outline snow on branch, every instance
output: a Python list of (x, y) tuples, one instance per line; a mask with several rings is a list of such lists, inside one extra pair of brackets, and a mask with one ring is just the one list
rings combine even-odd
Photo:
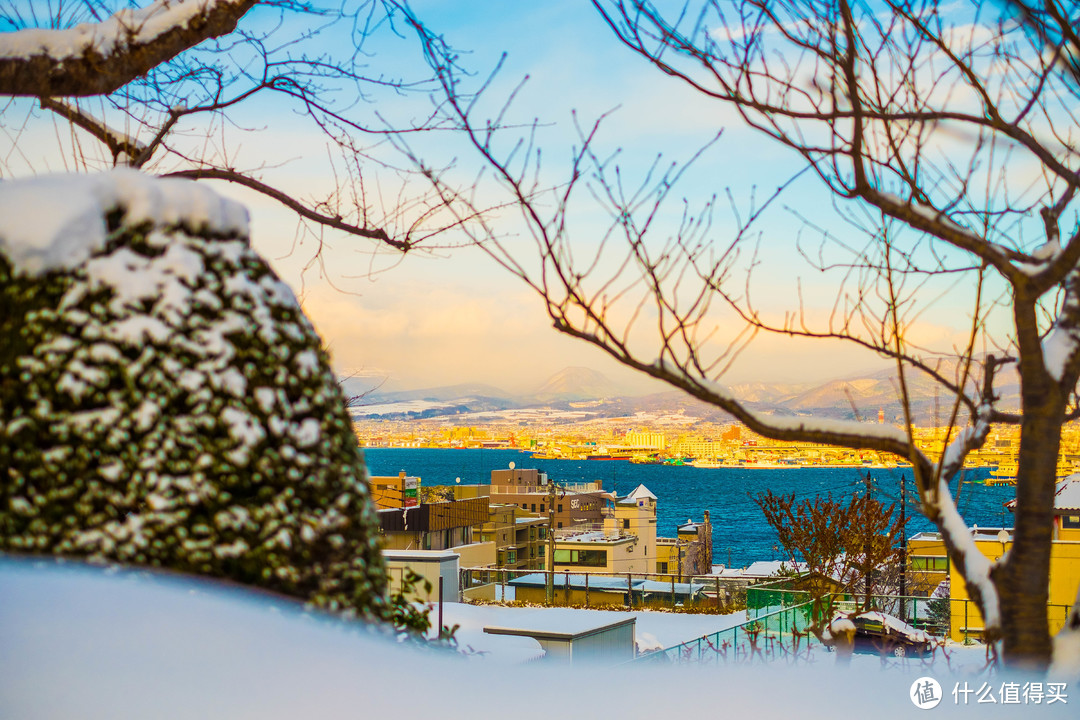
[(107, 95), (204, 40), (225, 35), (235, 30), (237, 22), (259, 0), (156, 0), (145, 8), (121, 10), (102, 22), (82, 24), (66, 29), (25, 29), (0, 35), (0, 94), (41, 97)]
[(940, 476), (947, 484), (961, 469), (965, 458), (970, 451), (982, 447), (989, 433), (991, 425), (992, 406), (988, 403), (981, 404), (975, 425), (963, 428), (958, 434), (956, 438), (946, 449), (939, 464)]
[(1048, 373), (1054, 380), (1061, 382), (1068, 376), (1075, 377), (1075, 366), (1080, 358), (1080, 297), (1078, 291), (1080, 284), (1080, 273), (1073, 271), (1068, 279), (1064, 302), (1051, 331), (1042, 343), (1043, 362)]
[(969, 595), (980, 605), (985, 621), (988, 637), (994, 635), (1001, 628), (1000, 604), (997, 589), (991, 577), (992, 563), (977, 547), (972, 533), (960, 514), (951, 495), (948, 482), (943, 474), (939, 477), (936, 493), (923, 495), (924, 513), (938, 526), (946, 543), (952, 550), (950, 554), (969, 590)]

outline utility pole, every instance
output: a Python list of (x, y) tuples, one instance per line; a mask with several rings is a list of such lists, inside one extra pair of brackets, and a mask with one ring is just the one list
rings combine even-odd
[(900, 603), (900, 612), (901, 620), (907, 621), (906, 614), (906, 601), (903, 599), (906, 595), (906, 475), (902, 474), (901, 481), (901, 492), (900, 496), (901, 500), (900, 516), (901, 536), (901, 557), (900, 594), (901, 598)]
[[(872, 582), (873, 569), (870, 564), (869, 551), (868, 544), (866, 535), (864, 533), (864, 544), (863, 548), (864, 554), (863, 560), (864, 576), (865, 602), (865, 609), (869, 610), (871, 604)], [(872, 498), (872, 478), (868, 471), (865, 478), (865, 491), (867, 502)]]
[(549, 478), (547, 482), (548, 526), (548, 531), (546, 561), (546, 604), (551, 607), (554, 603), (554, 586), (553, 582), (554, 572), (554, 563), (555, 541), (554, 531), (555, 523), (555, 482)]

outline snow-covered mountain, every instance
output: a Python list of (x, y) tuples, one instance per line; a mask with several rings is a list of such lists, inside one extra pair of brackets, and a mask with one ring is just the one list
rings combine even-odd
[[(355, 417), (399, 419), (485, 413), (533, 408), (580, 409), (585, 402), (592, 417), (617, 417), (642, 412), (680, 414), (709, 420), (722, 420), (728, 417), (724, 412), (676, 390), (634, 397), (618, 384), (596, 370), (580, 367), (568, 367), (555, 374), (531, 393), (515, 394), (485, 384), (465, 384), (408, 391), (384, 392), (374, 389), (354, 401), (353, 413)], [(887, 423), (903, 420), (900, 386), (894, 372), (886, 370), (861, 376), (818, 383), (745, 383), (732, 385), (729, 389), (752, 409), (769, 414), (814, 416), (847, 419), (875, 420), (881, 411)], [(946, 422), (952, 411), (952, 398), (926, 374), (912, 372), (904, 376), (916, 425), (926, 425)], [(1000, 371), (995, 387), (1003, 408), (1009, 409), (1019, 405), (1015, 372)], [(954, 365), (941, 364), (937, 372), (954, 383), (959, 376)], [(353, 385), (345, 384), (347, 395)]]

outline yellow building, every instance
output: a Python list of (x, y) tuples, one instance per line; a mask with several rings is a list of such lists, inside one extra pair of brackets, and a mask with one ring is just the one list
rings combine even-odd
[(586, 531), (571, 533), (555, 540), (554, 567), (556, 571), (607, 573), (642, 573), (651, 572), (651, 568), (637, 537), (622, 531), (609, 532), (601, 531)]
[[(1051, 552), (1048, 608), (1050, 633), (1057, 633), (1063, 625), (1069, 609), (1075, 601), (1080, 583), (1080, 476), (1074, 475), (1058, 484), (1054, 508), (1054, 532)], [(950, 572), (951, 604), (951, 638), (961, 641), (967, 636), (980, 636), (984, 627), (982, 618), (973, 602), (968, 601), (967, 588), (954, 567)], [(1011, 548), (1012, 536), (1010, 529), (981, 528), (972, 531), (978, 548), (991, 562), (998, 559)], [(1011, 508), (1016, 504), (1013, 500), (1007, 505)]]
[(907, 572), (905, 594), (916, 596), (930, 596), (941, 583), (949, 579), (949, 561), (944, 541), (938, 532), (922, 532), (910, 538), (907, 543)]
[(712, 531), (709, 512), (704, 511), (704, 520), (699, 524), (689, 519), (677, 528), (677, 538), (657, 538), (657, 552), (656, 573), (670, 576), (664, 579), (672, 579), (682, 582), (684, 578), (710, 574), (712, 569)]
[(372, 476), (368, 477), (372, 498), (378, 509), (399, 509), (418, 506), (421, 480), (419, 477), (407, 476), (405, 471), (401, 471), (398, 476)]
[(643, 449), (662, 451), (666, 449), (667, 445), (666, 438), (663, 433), (657, 433), (643, 430), (641, 431), (631, 431), (627, 432), (624, 438), (624, 442), (627, 446), (631, 446)]

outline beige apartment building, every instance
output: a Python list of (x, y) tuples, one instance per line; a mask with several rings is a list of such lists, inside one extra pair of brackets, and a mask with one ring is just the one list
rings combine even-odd
[[(611, 495), (603, 490), (599, 482), (591, 483), (559, 484), (555, 499), (555, 529), (594, 528), (603, 524), (606, 510), (611, 500)], [(516, 505), (525, 512), (538, 514), (546, 518), (548, 511), (548, 475), (535, 469), (509, 469), (491, 471), (490, 497), (493, 503)]]
[(493, 542), (496, 548), (496, 567), (517, 570), (528, 570), (543, 569), (544, 555), (544, 543), (546, 539), (547, 519), (526, 512), (516, 505), (511, 504), (493, 503), (489, 505), (489, 520), (481, 526), (480, 536), (481, 542)]

